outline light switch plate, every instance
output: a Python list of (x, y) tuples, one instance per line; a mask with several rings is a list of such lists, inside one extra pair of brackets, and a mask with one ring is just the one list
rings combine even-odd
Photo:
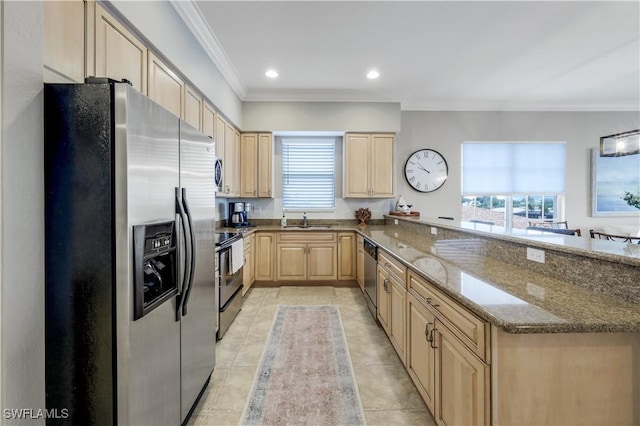
[(431, 234), (436, 235), (437, 235), (437, 229), (438, 228), (434, 227), (429, 228), (431, 229)]
[(396, 219), (394, 219), (394, 225), (398, 225), (398, 220)]

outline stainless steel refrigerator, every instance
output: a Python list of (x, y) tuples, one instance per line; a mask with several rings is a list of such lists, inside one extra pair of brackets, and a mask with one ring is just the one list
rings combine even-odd
[(215, 219), (214, 142), (128, 85), (104, 79), (93, 79), (84, 84), (45, 84), (45, 305), (46, 401), (48, 409), (65, 409), (69, 417), (47, 421), (52, 424), (180, 425), (184, 422), (209, 381), (214, 365), (217, 298), (214, 271), (214, 225)]

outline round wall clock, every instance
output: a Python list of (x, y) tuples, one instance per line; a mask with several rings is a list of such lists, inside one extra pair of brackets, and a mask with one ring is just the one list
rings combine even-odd
[(440, 188), (445, 182), (448, 176), (448, 166), (446, 161), (442, 155), (436, 151), (431, 149), (421, 149), (410, 155), (405, 164), (404, 171), (405, 178), (411, 187), (416, 190), (422, 192), (431, 192)]

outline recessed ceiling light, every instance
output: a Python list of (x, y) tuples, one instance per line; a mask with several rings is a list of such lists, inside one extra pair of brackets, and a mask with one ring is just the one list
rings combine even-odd
[(273, 71), (272, 69), (265, 72), (265, 75), (270, 78), (274, 78), (278, 77), (278, 73), (274, 70)]
[(376, 79), (380, 76), (379, 72), (375, 71), (376, 70), (372, 70), (368, 72), (366, 76), (369, 79)]

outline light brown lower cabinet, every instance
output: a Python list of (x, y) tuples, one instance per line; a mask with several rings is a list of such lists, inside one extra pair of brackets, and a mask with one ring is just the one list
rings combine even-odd
[(256, 232), (254, 241), (255, 249), (255, 263), (254, 268), (256, 281), (273, 281), (275, 278), (274, 263), (275, 249), (275, 233), (271, 232)]
[(490, 367), (481, 360), (470, 350), (441, 322), (436, 318), (432, 339), (434, 344), (435, 362), (435, 404), (434, 417), (439, 425), (490, 425)]
[(410, 292), (407, 297), (408, 304), (407, 327), (407, 362), (406, 367), (409, 374), (430, 411), (434, 413), (435, 395), (435, 355), (430, 338), (430, 332), (435, 323), (435, 315), (425, 307)]
[(356, 243), (355, 233), (351, 232), (340, 232), (337, 234), (338, 244), (338, 277), (337, 275), (338, 280), (352, 280), (356, 279), (356, 265), (354, 259)]
[(408, 333), (407, 370), (436, 421), (440, 425), (484, 425), (490, 423), (490, 367), (481, 360), (469, 349), (439, 320), (434, 312), (419, 301), (413, 294), (408, 294)]
[(337, 232), (304, 232), (286, 231), (277, 233), (276, 242), (276, 280), (281, 281), (302, 280), (317, 281), (337, 279)]
[(364, 239), (361, 235), (357, 235), (356, 240), (356, 279), (358, 284), (364, 293)]
[(406, 299), (407, 291), (402, 282), (400, 282), (383, 267), (378, 264), (377, 271), (377, 302), (378, 320), (387, 334), (393, 346), (401, 360), (406, 366)]
[(254, 257), (255, 247), (254, 243), (255, 239), (255, 235), (253, 234), (244, 238), (244, 256), (245, 262), (243, 268), (243, 284), (244, 286), (242, 292), (243, 296), (248, 292), (252, 285), (255, 280), (255, 268), (254, 264), (255, 262)]

